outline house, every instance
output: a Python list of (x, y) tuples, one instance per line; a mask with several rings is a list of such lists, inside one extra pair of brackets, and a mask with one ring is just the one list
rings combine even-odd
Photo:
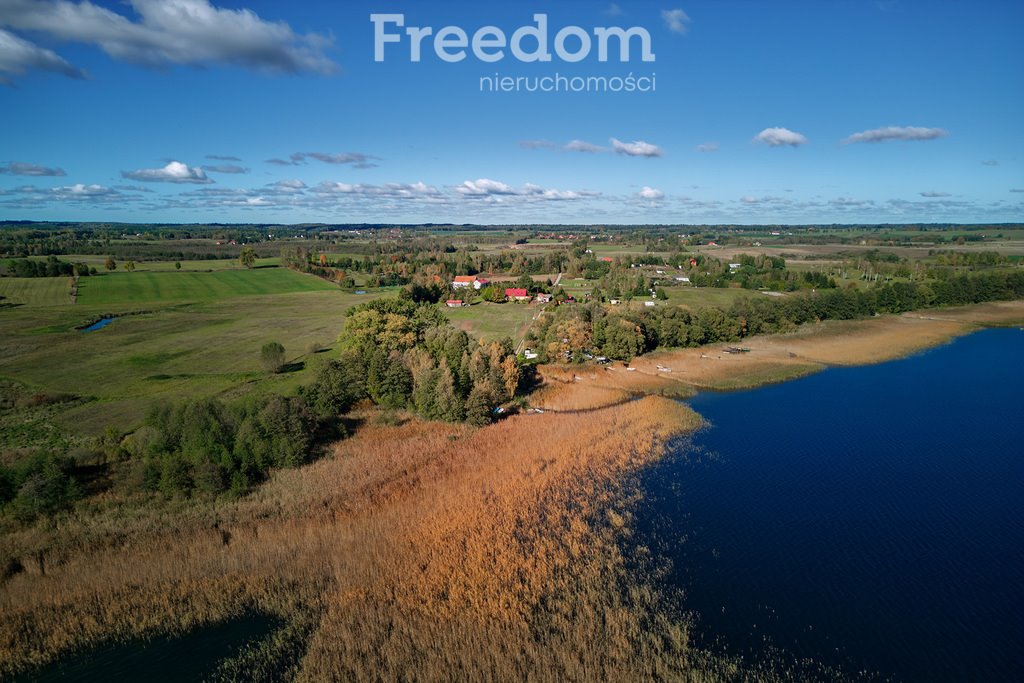
[(729, 263), (728, 265), (731, 271), (735, 271), (740, 269), (742, 264), (740, 263)]
[(599, 261), (611, 263), (615, 260), (611, 257), (606, 256), (599, 259), (601, 260)]
[(620, 300), (618, 299), (610, 299), (609, 302), (612, 305), (618, 305), (620, 302)]
[(685, 276), (679, 276), (674, 278), (676, 281), (682, 283), (688, 283), (690, 282), (690, 278)]
[(517, 301), (529, 301), (531, 297), (527, 289), (523, 288), (506, 288), (505, 293), (506, 299)]
[(527, 360), (532, 360), (536, 359), (540, 356), (531, 349), (524, 349), (524, 358)]
[(456, 276), (452, 284), (452, 288), (466, 288), (474, 285), (475, 277), (467, 275), (468, 276)]
[(462, 307), (464, 304), (463, 300), (451, 299), (446, 301), (446, 306), (452, 308)]
[(692, 258), (688, 261), (691, 267), (695, 267), (699, 264), (698, 263), (696, 258)]
[(545, 293), (539, 293), (536, 297), (536, 301), (543, 304), (548, 303), (552, 300), (552, 295)]
[(489, 280), (482, 278), (477, 278), (473, 280), (473, 288), (476, 290), (480, 290), (480, 289), (489, 285)]
[(645, 301), (644, 303), (645, 307), (653, 307), (655, 306), (655, 302), (653, 301)]

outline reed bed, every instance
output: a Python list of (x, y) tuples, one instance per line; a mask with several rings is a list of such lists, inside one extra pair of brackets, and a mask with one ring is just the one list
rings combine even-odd
[(0, 588), (0, 675), (9, 675), (106, 642), (185, 632), (254, 611), (276, 616), (303, 646), (291, 661), (273, 661), (282, 651), (271, 647), (248, 654), (247, 665), (300, 680), (561, 680), (716, 679), (736, 668), (690, 649), (687, 624), (652, 587), (626, 570), (643, 564), (643, 548), (635, 559), (624, 557), (622, 539), (629, 534), (630, 475), (658, 456), (666, 438), (699, 425), (699, 418), (686, 407), (664, 398), (649, 397), (581, 414), (520, 415), (483, 429), (410, 420), (396, 427), (370, 423), (334, 448), (332, 456), (300, 469), (280, 472), (255, 494), (235, 503), (203, 506), (158, 505), (128, 517), (114, 505), (61, 521), (61, 526), (8, 537), (2, 549), (22, 566)]

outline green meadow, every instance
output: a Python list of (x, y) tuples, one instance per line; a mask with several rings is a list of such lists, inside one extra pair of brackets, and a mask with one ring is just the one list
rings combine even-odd
[[(342, 325), (345, 311), (351, 306), (374, 297), (394, 294), (372, 290), (365, 295), (344, 292), (320, 278), (280, 268), (260, 268), (204, 272), (118, 272), (80, 279), (78, 304), (70, 305), (68, 278), (0, 279), (0, 293), (18, 306), (0, 309), (0, 379), (23, 400), (28, 396), (81, 398), (48, 406), (34, 417), (68, 433), (83, 436), (100, 434), (108, 425), (125, 431), (137, 425), (155, 400), (213, 396), (227, 398), (272, 391), (286, 393), (309, 381), (315, 368), (327, 355), (318, 352), (331, 347)], [(285, 346), (289, 372), (269, 374), (260, 366), (259, 349), (270, 340)], [(104, 315), (119, 316), (103, 329), (87, 332), (75, 329)], [(32, 411), (19, 411), (22, 420), (33, 420)], [(12, 425), (0, 425), (7, 432)]]
[(0, 278), (0, 298), (0, 304), (10, 304), (34, 306), (54, 306), (70, 304), (71, 278), (65, 277), (55, 278)]
[(320, 279), (281, 268), (256, 268), (251, 270), (237, 269), (208, 272), (163, 272), (155, 271), (115, 272), (100, 276), (79, 278), (79, 303), (85, 306), (100, 305), (104, 306), (145, 303), (213, 301), (238, 297), (332, 290), (336, 287)]
[(473, 305), (459, 308), (445, 308), (444, 310), (449, 320), (458, 328), (483, 341), (493, 341), (508, 337), (512, 338), (515, 345), (522, 340), (534, 318), (541, 309), (535, 304), (478, 302)]

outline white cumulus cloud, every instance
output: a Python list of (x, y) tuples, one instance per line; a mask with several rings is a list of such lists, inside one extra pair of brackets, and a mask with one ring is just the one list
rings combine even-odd
[(500, 195), (513, 195), (517, 193), (512, 187), (504, 183), (489, 179), (483, 178), (475, 181), (467, 180), (455, 187), (455, 191), (464, 196), (474, 197)]
[(20, 75), (32, 69), (55, 72), (74, 78), (85, 78), (84, 72), (69, 63), (51, 50), (43, 48), (0, 28), (0, 83), (9, 84), (9, 80), (3, 74)]
[(690, 21), (688, 15), (681, 9), (661, 10), (661, 16), (667, 28), (672, 32), (681, 34), (685, 34), (687, 30), (687, 25)]
[(808, 143), (808, 139), (803, 135), (785, 128), (779, 127), (765, 128), (753, 138), (753, 142), (763, 143), (773, 147), (782, 146), (788, 146), (797, 147)]
[(607, 151), (605, 148), (583, 140), (575, 139), (568, 143), (562, 148), (566, 151), (572, 151), (588, 153), (597, 153)]
[(623, 142), (615, 138), (611, 138), (610, 140), (614, 153), (630, 156), (641, 157), (659, 157), (663, 155), (663, 151), (656, 145), (643, 141), (636, 141), (629, 143)]
[(126, 178), (146, 182), (159, 182), (205, 184), (213, 182), (200, 167), (190, 167), (183, 163), (176, 161), (171, 161), (162, 168), (152, 169), (142, 169), (134, 171), (122, 171), (121, 175)]
[(572, 201), (599, 197), (601, 193), (587, 190), (564, 190), (552, 188), (547, 188), (531, 183), (527, 183), (519, 189), (499, 181), (484, 178), (476, 180), (467, 180), (460, 184), (453, 187), (454, 193), (466, 199), (487, 203), (500, 204), (511, 202), (524, 203), (530, 203), (552, 201)]
[(642, 200), (655, 201), (663, 199), (665, 196), (663, 191), (647, 186), (645, 186), (639, 191), (638, 195)]
[(948, 131), (938, 128), (889, 126), (865, 131), (853, 134), (843, 140), (842, 144), (863, 143), (874, 143), (898, 140), (909, 141), (923, 141), (932, 140), (948, 136)]
[[(284, 21), (266, 21), (249, 9), (221, 9), (204, 0), (127, 0), (139, 19), (131, 18), (86, 0), (75, 2), (64, 0), (3, 0), (0, 4), (0, 25), (15, 30), (44, 34), (59, 40), (96, 45), (115, 59), (151, 66), (174, 64), (201, 66), (213, 64), (232, 65), (279, 73), (311, 72), (325, 74), (333, 73), (338, 67), (324, 54), (334, 41), (330, 37), (313, 33), (298, 34)], [(71, 75), (81, 74), (55, 54), (49, 53), (50, 68)]]
[(8, 163), (0, 166), (0, 174), (5, 174), (25, 176), (66, 176), (64, 169), (53, 167), (47, 167), (35, 164), (12, 161)]

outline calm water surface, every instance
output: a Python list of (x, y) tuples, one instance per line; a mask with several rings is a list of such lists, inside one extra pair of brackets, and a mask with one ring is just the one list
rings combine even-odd
[(736, 654), (760, 654), (770, 645), (854, 672), (864, 669), (904, 681), (1024, 681), (1024, 331), (1003, 329), (980, 332), (910, 358), (874, 366), (834, 369), (800, 380), (745, 392), (701, 394), (691, 403), (712, 425), (674, 449), (676, 453), (644, 476), (647, 498), (638, 515), (640, 535), (674, 564), (671, 581), (686, 590), (686, 608), (698, 611), (701, 637)]

